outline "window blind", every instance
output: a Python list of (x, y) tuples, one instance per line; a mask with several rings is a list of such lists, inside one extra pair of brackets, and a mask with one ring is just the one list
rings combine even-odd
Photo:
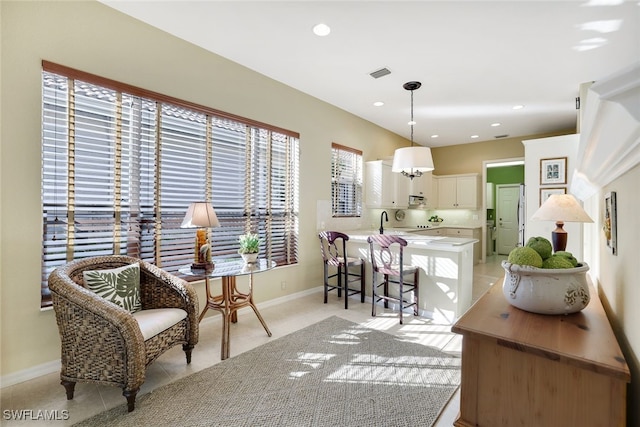
[(192, 259), (194, 230), (179, 228), (190, 202), (206, 200), (214, 206), (221, 226), (211, 230), (213, 257), (237, 256), (238, 236), (248, 231), (259, 233), (262, 239), (261, 252), (280, 265), (297, 263), (299, 147), (297, 134), (199, 106), (52, 64), (43, 61), (42, 136), (42, 200), (43, 212), (42, 297), (43, 305), (49, 305), (48, 275), (56, 267), (74, 259), (100, 255), (123, 254), (141, 258), (173, 273)]
[(362, 152), (357, 150), (334, 143), (332, 143), (332, 185), (331, 189), (332, 193), (332, 213), (333, 217), (357, 217), (361, 216), (362, 210), (362, 190), (363, 184), (362, 171), (363, 167), (362, 162)]

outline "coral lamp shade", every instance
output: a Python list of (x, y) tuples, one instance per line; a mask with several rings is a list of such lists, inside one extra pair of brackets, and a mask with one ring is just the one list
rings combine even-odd
[(208, 228), (221, 226), (220, 225), (212, 205), (206, 202), (194, 202), (190, 204), (183, 221), (180, 228)]
[(430, 148), (421, 146), (412, 146), (395, 150), (392, 167), (392, 172), (401, 173), (401, 172), (410, 173), (417, 171), (422, 172), (426, 172), (434, 170), (434, 166)]

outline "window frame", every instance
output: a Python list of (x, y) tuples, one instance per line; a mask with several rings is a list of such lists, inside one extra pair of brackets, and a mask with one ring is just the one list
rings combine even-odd
[[(331, 193), (332, 217), (337, 218), (358, 217), (362, 217), (363, 201), (363, 151), (332, 142), (331, 149), (332, 153), (331, 160)], [(348, 168), (341, 168), (341, 163), (336, 161), (336, 159), (342, 159), (352, 163)]]
[[(299, 163), (299, 133), (161, 94), (46, 61), (42, 61), (43, 107), (42, 130), (42, 199), (43, 227), (41, 307), (51, 305), (47, 281), (48, 275), (56, 266), (85, 256), (75, 253), (77, 245), (73, 233), (79, 230), (76, 215), (75, 199), (69, 199), (77, 189), (74, 179), (91, 180), (86, 169), (82, 178), (76, 176), (76, 149), (80, 149), (87, 158), (103, 156), (101, 160), (112, 161), (102, 169), (113, 169), (113, 182), (104, 185), (106, 197), (112, 197), (112, 208), (108, 198), (103, 207), (90, 206), (89, 210), (105, 212), (103, 221), (113, 236), (113, 253), (136, 255), (176, 275), (180, 265), (187, 263), (193, 258), (193, 230), (179, 228), (189, 202), (205, 200), (213, 204), (222, 226), (211, 230), (213, 256), (236, 256), (237, 236), (249, 231), (258, 232), (262, 238), (261, 250), (269, 258), (275, 253), (278, 266), (298, 263)], [(153, 200), (127, 200), (129, 204), (146, 203), (152, 214), (138, 210), (128, 229), (122, 226), (125, 216), (134, 210), (123, 207), (127, 183), (137, 180), (137, 191), (149, 199), (149, 189), (140, 189), (143, 172), (135, 171), (128, 151), (140, 150), (143, 143), (122, 131), (128, 121), (126, 113), (138, 101), (156, 106), (154, 127), (153, 147), (146, 147), (147, 164), (142, 166), (150, 170), (146, 185), (153, 188)], [(113, 144), (113, 150), (96, 145), (97, 150), (76, 147), (93, 137), (86, 128), (76, 129), (76, 88), (68, 89), (76, 81), (99, 87), (117, 94), (113, 116), (97, 114), (98, 131), (113, 131), (113, 140), (97, 141), (106, 145)], [(174, 138), (172, 151), (165, 147), (165, 152), (175, 151), (171, 168), (188, 160), (180, 160), (180, 152), (196, 149), (189, 159), (200, 161), (199, 173), (191, 170), (187, 181), (194, 182), (194, 176), (203, 181), (196, 184), (199, 198), (186, 203), (178, 197), (162, 207), (161, 187), (168, 185), (161, 178), (169, 171), (160, 164), (169, 154), (159, 154), (163, 144), (170, 143)], [(57, 130), (58, 105), (54, 106), (56, 126), (52, 137), (51, 113), (45, 100), (45, 72), (67, 79), (68, 102), (64, 124)], [(180, 116), (176, 122), (173, 136), (159, 135), (171, 129), (165, 122), (171, 119), (163, 108), (173, 108), (175, 114), (201, 115), (202, 131), (187, 142), (180, 143), (190, 129), (180, 128)], [(213, 180), (229, 175), (242, 186), (243, 178), (245, 191), (215, 191)], [(55, 237), (56, 230), (64, 230), (66, 241), (52, 242), (60, 248), (55, 262), (47, 259), (52, 230)], [(220, 165), (226, 166), (226, 154), (238, 157), (243, 167), (224, 172)], [(227, 124), (231, 127), (232, 138), (223, 150), (222, 146)], [(176, 248), (184, 252), (175, 254), (170, 261), (165, 253)], [(83, 189), (102, 188), (102, 183), (92, 183)], [(143, 233), (153, 231), (153, 239), (144, 241)], [(58, 207), (64, 204), (58, 224)], [(179, 193), (181, 189), (166, 189), (172, 194)], [(62, 190), (55, 186), (65, 179)], [(182, 174), (187, 167), (178, 165)], [(105, 153), (112, 155), (110, 159), (104, 159)], [(105, 231), (101, 230), (103, 247)]]

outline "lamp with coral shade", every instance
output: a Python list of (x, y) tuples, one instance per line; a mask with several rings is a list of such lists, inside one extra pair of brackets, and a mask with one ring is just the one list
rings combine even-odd
[(556, 229), (552, 232), (552, 243), (554, 252), (565, 251), (568, 239), (568, 234), (563, 228), (565, 222), (570, 222), (593, 223), (593, 221), (585, 211), (574, 196), (569, 194), (555, 194), (548, 197), (547, 199), (533, 215), (530, 220), (549, 221), (555, 221), (556, 225)]
[(194, 202), (190, 204), (180, 228), (197, 228), (195, 241), (194, 258), (191, 268), (196, 269), (212, 270), (214, 266), (211, 256), (211, 248), (208, 236), (208, 229), (220, 226), (218, 219), (212, 205), (206, 202)]

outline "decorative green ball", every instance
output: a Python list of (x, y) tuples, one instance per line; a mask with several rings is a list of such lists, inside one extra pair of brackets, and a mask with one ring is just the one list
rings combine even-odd
[(547, 269), (562, 269), (573, 268), (574, 266), (568, 259), (562, 256), (553, 255), (543, 261), (542, 268)]
[(525, 246), (526, 247), (517, 247), (510, 252), (508, 256), (508, 262), (512, 264), (532, 266), (534, 267), (541, 268), (543, 263), (542, 258), (538, 252), (533, 249), (529, 247)]
[(556, 251), (553, 256), (559, 256), (564, 258), (571, 262), (571, 263), (575, 268), (577, 266), (578, 262), (578, 261), (572, 254), (572, 253), (565, 251)]
[(526, 246), (531, 248), (535, 250), (541, 256), (543, 260), (549, 258), (552, 254), (552, 246), (550, 241), (543, 237), (538, 236), (536, 237), (531, 237), (527, 242)]

